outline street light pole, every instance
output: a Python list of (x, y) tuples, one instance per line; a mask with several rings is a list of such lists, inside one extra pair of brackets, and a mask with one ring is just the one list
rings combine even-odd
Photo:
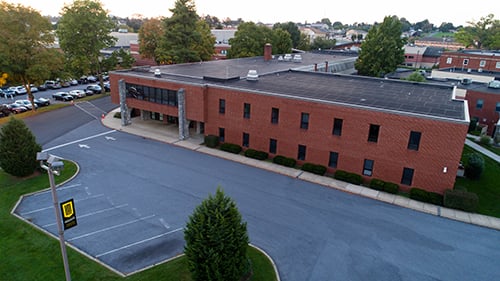
[[(63, 229), (62, 224), (62, 220), (58, 204), (58, 200), (55, 183), (54, 174), (59, 175), (59, 171), (57, 171), (63, 167), (63, 162), (58, 159), (52, 155), (49, 156), (46, 152), (37, 153), (37, 160), (39, 160), (42, 168), (46, 170), (48, 174), (52, 196), (53, 204), (57, 223), (60, 245), (63, 261), (65, 272), (66, 281), (71, 281), (71, 277), (70, 273), (68, 260), (67, 255)], [(57, 170), (53, 170), (55, 166)]]

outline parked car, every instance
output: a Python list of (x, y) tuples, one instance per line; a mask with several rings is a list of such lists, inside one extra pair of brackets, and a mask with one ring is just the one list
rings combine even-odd
[(31, 93), (34, 93), (39, 91), (38, 87), (37, 87), (33, 84), (32, 84), (29, 86)]
[(46, 88), (49, 89), (60, 89), (61, 87), (60, 83), (56, 82), (58, 81), (51, 80), (47, 80), (45, 83)]
[(46, 106), (50, 105), (50, 100), (42, 97), (34, 99), (34, 103), (38, 106), (40, 107), (45, 106)]
[(86, 94), (84, 90), (76, 89), (77, 90), (72, 90), (68, 92), (70, 95), (74, 97), (74, 99), (81, 98), (86, 96)]
[(16, 94), (15, 93), (15, 92), (9, 89), (0, 89), (0, 96), (5, 98), (9, 98), (13, 99)]
[(67, 92), (57, 92), (52, 95), (52, 96), (55, 100), (68, 101), (72, 101), (74, 98)]
[(22, 113), (28, 111), (28, 109), (20, 104), (13, 103), (9, 105), (8, 105), (11, 112), (15, 114)]
[(42, 85), (38, 85), (37, 87), (39, 91), (46, 91), (47, 90), (47, 86), (44, 84), (40, 84)]
[(88, 85), (86, 88), (86, 93), (87, 95), (100, 94), (102, 92), (102, 88), (98, 85), (96, 84), (92, 84), (94, 85)]
[[(17, 100), (13, 103), (21, 105), (25, 107), (29, 110), (32, 110), (33, 106), (31, 102), (29, 100), (25, 99), (26, 100)], [(37, 106), (35, 103), (35, 108), (37, 108)]]
[(68, 81), (61, 81), (59, 82), (61, 86), (61, 87), (66, 88), (71, 86), (70, 82)]
[(69, 82), (71, 86), (76, 86), (78, 85), (78, 81), (75, 79), (71, 78), (67, 80), (69, 81), (67, 82)]
[(0, 117), (4, 117), (9, 116), (11, 112), (9, 106), (4, 104), (0, 104)]
[(27, 91), (25, 87), (23, 86), (13, 86), (15, 87), (11, 87), (8, 89), (12, 91), (17, 95), (22, 95), (27, 93)]
[(99, 79), (95, 76), (87, 76), (87, 81), (90, 83), (96, 83)]
[(110, 82), (108, 81), (109, 82), (104, 82), (103, 84), (105, 92), (110, 92)]

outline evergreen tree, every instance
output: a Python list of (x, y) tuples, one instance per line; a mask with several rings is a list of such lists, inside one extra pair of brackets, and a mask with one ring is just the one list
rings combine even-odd
[[(210, 59), (214, 51), (214, 47), (215, 39), (211, 33), (208, 24), (204, 24), (199, 23), (200, 19), (196, 12), (195, 5), (193, 0), (176, 0), (174, 8), (170, 9), (172, 16), (164, 19), (164, 34), (161, 40), (160, 46), (156, 50), (155, 54), (159, 61), (167, 64), (193, 62)], [(210, 58), (206, 55), (210, 53)]]
[(30, 175), (34, 172), (38, 165), (36, 158), (36, 154), (41, 151), (41, 146), (36, 141), (35, 137), (22, 120), (12, 117), (11, 117), (8, 123), (3, 126), (0, 132), (0, 166), (5, 172), (18, 177), (22, 177)]
[(361, 50), (357, 60), (355, 63), (355, 67), (360, 75), (377, 77), (381, 77), (396, 70), (397, 66), (404, 62), (404, 49), (405, 39), (402, 38), (402, 25), (396, 16), (391, 17), (385, 17), (382, 24), (373, 26), (369, 31), (364, 41), (361, 46)]
[(219, 187), (216, 192), (215, 197), (211, 195), (198, 206), (190, 217), (185, 229), (184, 235), (186, 243), (184, 250), (188, 261), (188, 266), (194, 280), (199, 281), (239, 281), (243, 275), (248, 272), (248, 260), (246, 252), (249, 241), (247, 233), (246, 223), (242, 222), (241, 216), (233, 200), (225, 195)]

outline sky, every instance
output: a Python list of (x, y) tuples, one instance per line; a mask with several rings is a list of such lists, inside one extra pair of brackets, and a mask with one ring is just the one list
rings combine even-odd
[[(348, 1), (320, 0), (291, 1), (279, 0), (194, 0), (198, 16), (203, 16), (207, 15), (214, 16), (222, 20), (229, 18), (235, 20), (239, 18), (247, 21), (267, 23), (286, 22), (290, 21), (298, 23), (313, 23), (327, 17), (332, 23), (338, 21), (344, 24), (382, 22), (385, 16), (396, 16), (400, 18), (406, 18), (411, 24), (427, 19), (431, 23), (438, 26), (444, 22), (452, 22), (454, 26), (465, 25), (469, 22), (476, 22), (490, 14), (494, 14), (497, 20), (500, 16), (500, 0), (477, 0), (473, 1), (437, 0), (403, 1), (399, 0), (364, 0)], [(174, 7), (175, 0), (101, 0), (103, 6), (110, 14), (121, 17), (133, 17), (136, 13), (148, 18), (163, 16), (168, 18), (171, 14), (170, 9)], [(43, 15), (50, 15), (55, 16), (59, 15), (64, 5), (71, 4), (72, 0), (2, 0), (8, 2), (29, 6), (37, 10)]]

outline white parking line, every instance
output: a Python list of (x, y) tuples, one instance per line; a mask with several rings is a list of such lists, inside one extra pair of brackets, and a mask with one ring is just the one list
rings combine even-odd
[[(81, 186), (81, 184), (73, 184), (71, 185), (70, 185), (62, 187), (57, 188), (57, 190), (64, 190), (72, 188)], [(38, 196), (46, 193), (50, 193), (52, 191), (49, 189), (44, 191), (43, 191), (33, 194), (33, 196)]]
[[(78, 218), (79, 219), (94, 215), (105, 212), (128, 206), (128, 204), (123, 204), (118, 206), (104, 209), (96, 211), (86, 214), (77, 216)], [(57, 224), (55, 223), (52, 223), (44, 225), (41, 227), (45, 228)]]
[(130, 221), (120, 224), (105, 228), (92, 232), (78, 236), (72, 238), (67, 240), (67, 241), (71, 241), (82, 238), (86, 237), (103, 232), (113, 229), (117, 228), (131, 224), (148, 219), (153, 217), (156, 215), (152, 215), (145, 217)]
[(158, 235), (152, 237), (133, 243), (129, 244), (119, 248), (102, 253), (95, 256), (97, 258), (101, 257), (102, 256), (117, 252), (118, 251), (129, 248), (133, 246), (153, 240), (170, 234), (183, 230), (183, 228), (177, 228), (177, 229)]
[(112, 130), (110, 131), (109, 131), (91, 136), (77, 140), (63, 144), (49, 148), (43, 150), (43, 152), (45, 152), (49, 151), (63, 147), (77, 143), (91, 139), (105, 135), (115, 132), (116, 132), (116, 130)]
[[(53, 205), (50, 206), (33, 210), (26, 212), (20, 213), (21, 216), (38, 212), (43, 211), (48, 209), (53, 208)], [(77, 202), (85, 201), (83, 200), (93, 199), (104, 196), (104, 194), (97, 194), (99, 195), (91, 196), (86, 198), (75, 200), (74, 199), (75, 204)]]

